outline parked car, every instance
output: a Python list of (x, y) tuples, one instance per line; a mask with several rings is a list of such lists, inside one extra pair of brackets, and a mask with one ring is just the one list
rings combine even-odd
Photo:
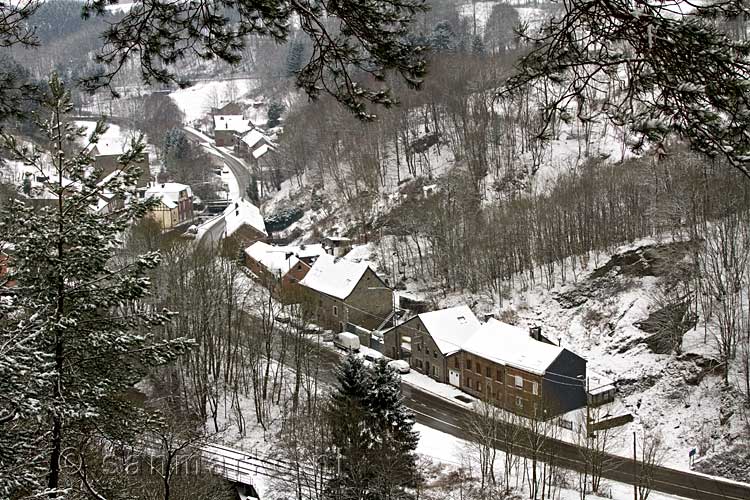
[(359, 352), (360, 348), (360, 344), (359, 337), (355, 334), (347, 332), (341, 332), (335, 337), (333, 342), (335, 346), (346, 351), (353, 352)]
[(364, 359), (372, 363), (376, 362), (379, 359), (383, 358), (383, 355), (377, 351), (376, 351), (372, 349), (368, 349), (363, 355)]
[(410, 367), (408, 362), (404, 360), (393, 360), (388, 363), (388, 366), (398, 373), (402, 374), (406, 374), (410, 372)]

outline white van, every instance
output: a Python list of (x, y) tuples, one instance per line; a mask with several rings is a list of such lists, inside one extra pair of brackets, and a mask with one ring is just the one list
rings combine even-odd
[(355, 334), (347, 332), (342, 332), (335, 337), (333, 342), (335, 346), (346, 351), (359, 352), (360, 348), (360, 344), (359, 337)]

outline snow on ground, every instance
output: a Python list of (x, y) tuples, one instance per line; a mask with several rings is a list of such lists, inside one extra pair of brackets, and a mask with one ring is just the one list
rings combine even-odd
[[(428, 482), (424, 490), (428, 498), (432, 498), (431, 493), (440, 494), (438, 485), (445, 483), (449, 474), (459, 468), (469, 468), (475, 478), (479, 476), (479, 468), (471, 448), (471, 444), (466, 441), (449, 434), (436, 430), (416, 422), (414, 429), (420, 433), (420, 440), (416, 451), (420, 455), (430, 459), (439, 469), (437, 476)], [(633, 487), (627, 484), (605, 480), (601, 489), (606, 496), (586, 495), (590, 500), (597, 500), (605, 498), (614, 499), (628, 499), (632, 496)], [(580, 493), (574, 489), (560, 489), (558, 494), (554, 498), (558, 500), (580, 500)], [(514, 468), (510, 480), (511, 485), (519, 485), (519, 489), (523, 494), (527, 494), (527, 489), (522, 486), (522, 470)], [(499, 480), (502, 476), (504, 468), (505, 453), (498, 451), (495, 461), (495, 470)], [(653, 492), (649, 496), (649, 500), (674, 500), (682, 497)], [(570, 483), (575, 485), (574, 473), (569, 472), (565, 475), (571, 479)]]
[(537, 7), (526, 7), (527, 2), (513, 1), (480, 1), (476, 2), (471, 2), (458, 6), (458, 14), (467, 20), (473, 29), (474, 15), (476, 15), (476, 33), (480, 36), (484, 36), (485, 28), (492, 12), (494, 6), (501, 3), (509, 3), (515, 6), (516, 10), (518, 11), (520, 23), (527, 23), (531, 30), (541, 25), (544, 20), (550, 17), (549, 10), (544, 9)]
[[(408, 384), (419, 388), (423, 390), (439, 396), (455, 404), (466, 407), (471, 407), (475, 399), (457, 388), (448, 384), (442, 384), (427, 376), (413, 370), (406, 374), (401, 375), (402, 381)], [(460, 396), (464, 401), (456, 398)]]
[[(125, 149), (135, 133), (129, 130), (114, 124), (109, 124), (107, 130), (103, 133), (99, 139), (100, 144), (109, 142), (114, 145), (119, 146)], [(76, 126), (84, 128), (85, 137), (80, 139), (83, 144), (88, 143), (88, 138), (95, 128), (97, 122), (93, 121), (75, 121), (74, 123)]]
[(242, 198), (242, 194), (240, 190), (238, 181), (232, 170), (225, 166), (222, 171), (221, 178), (222, 182), (226, 183), (228, 187), (228, 199), (233, 200), (237, 200)]
[(119, 12), (129, 12), (132, 7), (139, 2), (122, 2), (114, 5), (109, 5), (105, 6), (106, 10), (112, 13)]
[(169, 94), (170, 97), (184, 114), (186, 123), (191, 124), (207, 115), (212, 107), (219, 107), (230, 102), (239, 100), (248, 92), (257, 87), (257, 80), (250, 78), (205, 81), (199, 82), (187, 88), (177, 90)]

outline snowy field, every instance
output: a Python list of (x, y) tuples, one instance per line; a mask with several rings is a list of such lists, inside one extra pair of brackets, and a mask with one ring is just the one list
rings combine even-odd
[(188, 88), (176, 90), (169, 95), (185, 116), (185, 123), (192, 124), (207, 115), (212, 107), (219, 107), (233, 101), (240, 100), (250, 91), (257, 87), (257, 80), (249, 78), (206, 81), (198, 82)]

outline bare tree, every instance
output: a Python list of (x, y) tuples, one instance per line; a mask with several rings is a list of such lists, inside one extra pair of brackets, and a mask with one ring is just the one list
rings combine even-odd
[(641, 433), (637, 438), (637, 457), (638, 457), (636, 473), (638, 500), (647, 500), (653, 488), (655, 477), (655, 470), (662, 465), (666, 449), (661, 435), (657, 432), (652, 430)]

